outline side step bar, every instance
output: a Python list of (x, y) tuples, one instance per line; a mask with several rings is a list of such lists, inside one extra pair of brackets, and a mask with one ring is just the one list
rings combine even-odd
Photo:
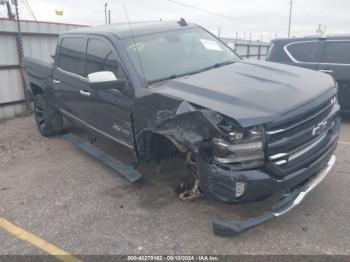
[(64, 135), (63, 134), (63, 138), (74, 144), (84, 151), (103, 162), (105, 164), (122, 175), (131, 182), (133, 183), (141, 179), (142, 178), (142, 174), (132, 167), (121, 162), (115, 159), (106, 153), (89, 143), (89, 142), (85, 141), (76, 135), (72, 134), (73, 133), (69, 133)]

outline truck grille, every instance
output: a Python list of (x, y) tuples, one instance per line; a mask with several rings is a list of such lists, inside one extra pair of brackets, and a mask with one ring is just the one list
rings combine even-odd
[(334, 97), (321, 104), (317, 108), (295, 118), (286, 120), (282, 123), (272, 125), (266, 127), (266, 140), (267, 160), (266, 169), (276, 176), (282, 177), (291, 173), (308, 165), (317, 159), (332, 146), (330, 142), (333, 127), (338, 116), (339, 106), (335, 107), (336, 101)]

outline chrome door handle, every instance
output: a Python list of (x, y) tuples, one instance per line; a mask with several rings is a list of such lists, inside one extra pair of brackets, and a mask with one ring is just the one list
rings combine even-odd
[(91, 94), (92, 93), (82, 90), (80, 90), (80, 94), (84, 96), (90, 96)]
[(335, 72), (333, 70), (321, 69), (322, 70), (318, 70), (318, 71), (326, 73), (330, 73), (331, 74)]
[(61, 83), (61, 81), (54, 79), (53, 78), (53, 83), (56, 84), (57, 84)]

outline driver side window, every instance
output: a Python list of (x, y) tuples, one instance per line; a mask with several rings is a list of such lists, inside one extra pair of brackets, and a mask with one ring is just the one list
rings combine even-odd
[(88, 40), (86, 58), (86, 67), (85, 72), (86, 76), (91, 73), (103, 71), (109, 71), (113, 72), (118, 79), (127, 79), (118, 61), (115, 53), (111, 45), (107, 42), (102, 40), (92, 38)]

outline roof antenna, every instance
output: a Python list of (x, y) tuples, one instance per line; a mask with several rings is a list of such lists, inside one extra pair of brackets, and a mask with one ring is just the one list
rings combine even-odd
[(138, 46), (137, 48), (135, 39), (131, 25), (128, 14), (126, 6), (123, 4), (124, 11), (126, 16), (129, 28), (130, 33), (132, 38), (134, 47), (136, 51), (138, 60), (143, 77), (147, 85), (147, 79), (146, 79), (144, 70), (143, 65), (140, 58)]
[(188, 25), (185, 19), (184, 18), (180, 18), (180, 20), (178, 22), (179, 25), (182, 26), (187, 26)]

